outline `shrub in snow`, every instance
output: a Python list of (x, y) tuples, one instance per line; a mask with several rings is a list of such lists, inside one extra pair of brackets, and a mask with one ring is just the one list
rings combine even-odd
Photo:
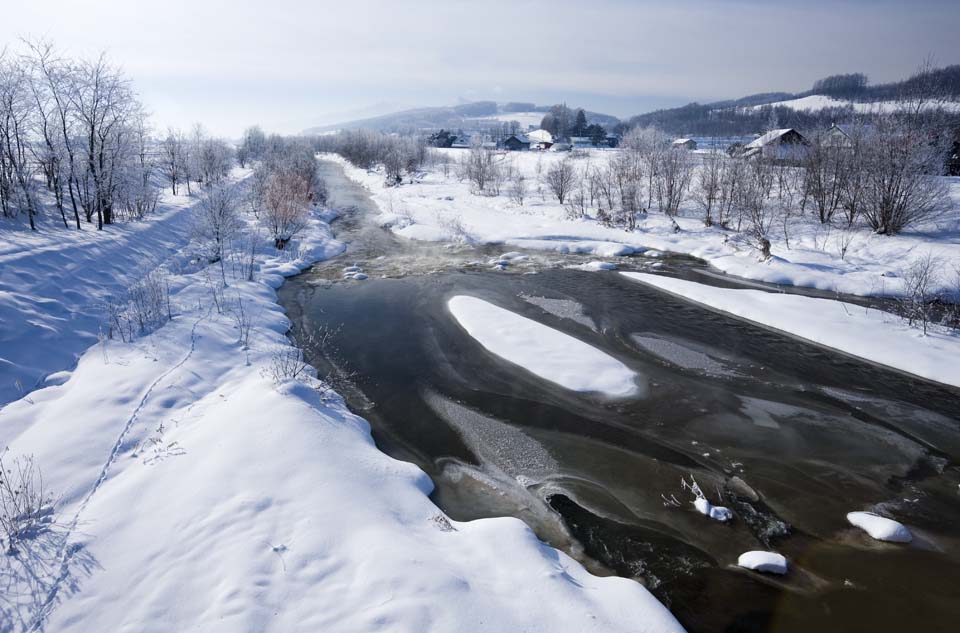
[(868, 533), (874, 539), (888, 542), (907, 543), (912, 542), (912, 535), (906, 527), (897, 521), (868, 512), (852, 512), (847, 514), (848, 522)]
[(785, 574), (788, 569), (787, 561), (785, 557), (778, 553), (762, 551), (750, 551), (740, 555), (737, 562), (738, 566), (756, 571), (779, 574)]
[(939, 284), (939, 271), (942, 267), (941, 261), (928, 252), (925, 256), (918, 259), (900, 273), (904, 286), (904, 295), (899, 299), (900, 315), (907, 320), (910, 325), (920, 324), (925, 335), (933, 312), (933, 304), (939, 297), (935, 290)]
[(8, 554), (16, 553), (17, 543), (36, 534), (41, 530), (53, 524), (54, 516), (53, 512), (54, 500), (44, 486), (43, 477), (32, 456), (23, 456), (5, 460), (6, 449), (0, 456), (0, 530), (6, 542)]
[(138, 336), (151, 332), (161, 326), (172, 318), (172, 309), (169, 285), (166, 274), (158, 270), (150, 272), (127, 289), (124, 298), (111, 301), (106, 306), (110, 321), (108, 338), (120, 337), (124, 342), (129, 342)]

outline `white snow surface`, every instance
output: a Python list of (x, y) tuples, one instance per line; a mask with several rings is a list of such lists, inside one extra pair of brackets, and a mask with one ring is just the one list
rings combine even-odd
[[(511, 201), (509, 195), (487, 196), (471, 194), (469, 183), (458, 181), (452, 166), (445, 177), (440, 167), (433, 167), (398, 187), (384, 187), (384, 172), (356, 168), (337, 155), (323, 155), (322, 159), (340, 162), (349, 177), (366, 187), (382, 212), (379, 222), (407, 239), (505, 245), (516, 248), (587, 254), (608, 258), (652, 250), (688, 254), (709, 262), (715, 269), (742, 278), (771, 283), (811, 287), (832, 292), (861, 295), (900, 295), (903, 291), (902, 272), (915, 261), (929, 254), (940, 261), (939, 290), (953, 291), (952, 271), (960, 266), (960, 178), (947, 179), (953, 205), (947, 214), (894, 236), (878, 236), (862, 226), (848, 232), (837, 226), (822, 225), (810, 216), (791, 217), (784, 227), (779, 219), (769, 236), (774, 257), (762, 262), (755, 250), (731, 238), (734, 234), (719, 227), (704, 227), (698, 206), (688, 197), (675, 221), (682, 231), (675, 232), (672, 220), (655, 211), (638, 219), (638, 229), (632, 232), (602, 226), (592, 218), (568, 220), (565, 210), (539, 181), (553, 163), (569, 156), (565, 153), (526, 151), (500, 153), (498, 158), (526, 177), (529, 193), (522, 206)], [(586, 157), (575, 161), (578, 171), (604, 166), (619, 150), (586, 150)], [(468, 149), (438, 150), (450, 160), (461, 160)]]
[(665, 276), (642, 273), (622, 272), (626, 277), (709, 307), (843, 352), (866, 360), (949, 385), (960, 386), (960, 335), (933, 327), (925, 337), (919, 329), (910, 327), (901, 319), (889, 313), (834, 300), (747, 289), (718, 288)]
[[(241, 300), (252, 321), (249, 350), (242, 347), (234, 314), (216, 311), (202, 269), (192, 265), (185, 222), (192, 199), (166, 199), (158, 215), (142, 225), (120, 225), (105, 233), (51, 234), (45, 246), (19, 250), (6, 226), (1, 226), (4, 280), (19, 279), (16, 298), (3, 298), (3, 356), (8, 356), (12, 328), (34, 320), (69, 319), (74, 305), (90, 305), (67, 289), (94, 299), (115, 290), (116, 269), (84, 270), (97, 262), (167, 262), (176, 317), (158, 330), (131, 343), (109, 340), (89, 347), (94, 312), (75, 330), (66, 323), (51, 333), (56, 343), (38, 343), (35, 372), (51, 374), (47, 385), (0, 409), (0, 440), (12, 456), (34, 454), (48, 488), (58, 494), (57, 525), (24, 543), (19, 556), (0, 556), (4, 586), (0, 622), (2, 631), (354, 631), (683, 631), (671, 614), (640, 584), (624, 578), (595, 578), (568, 556), (540, 542), (523, 522), (508, 518), (450, 522), (428, 497), (433, 485), (418, 467), (389, 458), (375, 447), (366, 421), (350, 413), (339, 396), (319, 391), (315, 377), (276, 383), (268, 376), (273, 353), (286, 348), (289, 322), (276, 302), (275, 288), (288, 276), (343, 249), (328, 229), (329, 214), (315, 212), (308, 229), (281, 254), (264, 243), (255, 282), (229, 277), (224, 299), (234, 313)], [(45, 278), (59, 266), (72, 268), (55, 289)], [(72, 354), (86, 346), (74, 365)], [(47, 355), (57, 345), (66, 352)]]
[[(849, 107), (859, 113), (888, 113), (908, 109), (913, 105), (908, 102), (900, 102), (891, 100), (870, 102), (862, 102), (839, 99), (824, 95), (809, 95), (804, 97), (754, 106), (748, 106), (748, 110), (756, 110), (761, 108), (782, 106), (799, 111), (817, 111), (829, 108), (844, 108)], [(929, 103), (923, 109), (930, 109), (941, 107), (948, 111), (960, 111), (960, 103), (951, 102), (941, 104)]]
[(627, 397), (637, 393), (636, 374), (620, 361), (576, 338), (476, 297), (458, 295), (448, 300), (448, 309), (463, 329), (490, 352), (544, 379), (572, 390), (583, 392), (598, 392), (611, 397)]
[(730, 521), (733, 517), (733, 513), (728, 508), (721, 506), (715, 506), (709, 502), (705, 497), (699, 497), (693, 502), (697, 511), (710, 518), (722, 522)]
[(786, 558), (779, 553), (763, 551), (749, 551), (740, 555), (737, 562), (738, 566), (755, 571), (778, 574), (785, 574), (788, 569), (788, 564)]
[(912, 534), (904, 525), (896, 521), (868, 512), (859, 511), (847, 513), (847, 519), (850, 524), (863, 530), (876, 540), (900, 543), (908, 543), (912, 541)]

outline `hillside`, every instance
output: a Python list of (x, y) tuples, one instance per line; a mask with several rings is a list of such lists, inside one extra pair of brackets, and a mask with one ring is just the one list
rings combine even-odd
[[(769, 127), (772, 120), (780, 127), (809, 128), (849, 119), (858, 114), (899, 109), (904, 101), (916, 102), (919, 95), (932, 96), (936, 100), (960, 101), (960, 64), (937, 69), (923, 70), (901, 81), (869, 86), (866, 76), (859, 73), (832, 76), (817, 81), (810, 90), (797, 93), (777, 92), (761, 93), (734, 99), (702, 104), (694, 102), (684, 106), (641, 114), (629, 119), (624, 126), (656, 126), (671, 134), (717, 136), (752, 134)], [(956, 111), (955, 104), (947, 110)]]
[[(379, 116), (314, 127), (304, 130), (304, 134), (311, 135), (349, 129), (371, 129), (385, 132), (408, 133), (427, 130), (450, 129), (475, 129), (517, 120), (522, 130), (531, 125), (539, 126), (540, 119), (550, 110), (550, 106), (540, 106), (530, 103), (509, 103), (501, 104), (491, 101), (479, 101), (453, 106), (416, 108)], [(621, 123), (617, 117), (597, 112), (585, 111), (588, 122), (611, 128)]]

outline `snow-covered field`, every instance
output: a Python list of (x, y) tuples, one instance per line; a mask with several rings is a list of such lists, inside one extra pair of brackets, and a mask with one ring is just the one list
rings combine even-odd
[[(960, 178), (949, 179), (952, 209), (943, 216), (894, 237), (876, 235), (866, 228), (848, 231), (821, 225), (809, 217), (789, 219), (785, 231), (778, 221), (771, 233), (773, 259), (761, 262), (754, 250), (732, 239), (733, 234), (718, 227), (704, 227), (695, 203), (687, 201), (677, 222), (682, 231), (676, 232), (670, 220), (656, 211), (641, 219), (635, 232), (603, 227), (593, 219), (567, 220), (563, 208), (544, 187), (537, 184), (552, 162), (562, 160), (567, 154), (548, 152), (517, 152), (502, 155), (527, 177), (528, 197), (522, 206), (512, 201), (505, 191), (499, 196), (472, 195), (468, 183), (458, 181), (451, 167), (446, 177), (438, 166), (423, 173), (410, 184), (385, 189), (383, 174), (359, 169), (330, 154), (324, 157), (343, 163), (349, 176), (367, 187), (383, 212), (379, 221), (401, 236), (417, 240), (495, 243), (508, 247), (586, 253), (609, 257), (652, 249), (687, 254), (703, 259), (722, 272), (759, 281), (816, 288), (827, 291), (859, 295), (899, 294), (903, 289), (900, 273), (914, 261), (930, 254), (941, 261), (943, 287), (953, 283), (952, 271), (960, 266)], [(592, 150), (588, 157), (576, 161), (580, 170), (601, 165), (617, 152), (610, 150)], [(460, 159), (467, 150), (443, 150), (452, 159)]]
[(472, 119), (480, 122), (491, 121), (508, 122), (515, 121), (519, 123), (521, 131), (525, 131), (531, 126), (539, 128), (542, 120), (546, 113), (533, 111), (535, 112), (515, 112), (479, 117), (473, 117)]
[[(862, 102), (839, 99), (824, 95), (809, 95), (804, 97), (755, 106), (751, 106), (746, 109), (755, 110), (767, 107), (774, 107), (781, 106), (800, 111), (817, 111), (829, 108), (836, 108), (851, 107), (855, 111), (861, 113), (890, 113), (910, 107), (905, 102), (891, 101)], [(943, 107), (951, 111), (960, 110), (960, 103), (935, 104), (931, 103), (928, 108)]]
[[(460, 523), (448, 520), (428, 498), (432, 485), (424, 472), (378, 451), (366, 425), (315, 378), (276, 380), (277, 361), (292, 352), (284, 335), (289, 323), (276, 302), (275, 289), (286, 276), (341, 250), (326, 225), (331, 215), (315, 211), (307, 230), (281, 254), (266, 245), (258, 251), (254, 281), (228, 273), (228, 287), (214, 300), (219, 271), (197, 262), (187, 229), (191, 199), (166, 199), (158, 215), (142, 225), (119, 225), (104, 233), (29, 235), (3, 227), (3, 353), (10, 371), (39, 376), (62, 370), (43, 386), (0, 410), (0, 439), (12, 456), (33, 454), (48, 488), (58, 494), (56, 524), (26, 540), (16, 555), (0, 556), (0, 630), (7, 631), (572, 631), (682, 631), (680, 625), (641, 585), (627, 579), (593, 577), (568, 556), (541, 543), (521, 521), (507, 518)], [(130, 343), (97, 339), (97, 302), (122, 288), (129, 272), (163, 263), (172, 291), (174, 320)], [(34, 327), (50, 333), (33, 348), (16, 333)], [(245, 320), (250, 326), (248, 346), (242, 342)]]
[(960, 335), (933, 328), (926, 336), (889, 313), (833, 300), (747, 289), (733, 289), (719, 288), (659, 275), (623, 272), (626, 277), (720, 311), (791, 334), (863, 359), (898, 369), (931, 380), (960, 387)]

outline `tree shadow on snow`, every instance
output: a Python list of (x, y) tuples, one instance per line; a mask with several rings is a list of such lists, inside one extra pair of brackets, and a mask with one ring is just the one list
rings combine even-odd
[(44, 620), (58, 603), (78, 591), (82, 580), (89, 577), (100, 565), (90, 553), (79, 543), (68, 544), (70, 533), (64, 526), (52, 525), (20, 541), (13, 553), (0, 552), (0, 631), (6, 632), (23, 631), (44, 631)]

